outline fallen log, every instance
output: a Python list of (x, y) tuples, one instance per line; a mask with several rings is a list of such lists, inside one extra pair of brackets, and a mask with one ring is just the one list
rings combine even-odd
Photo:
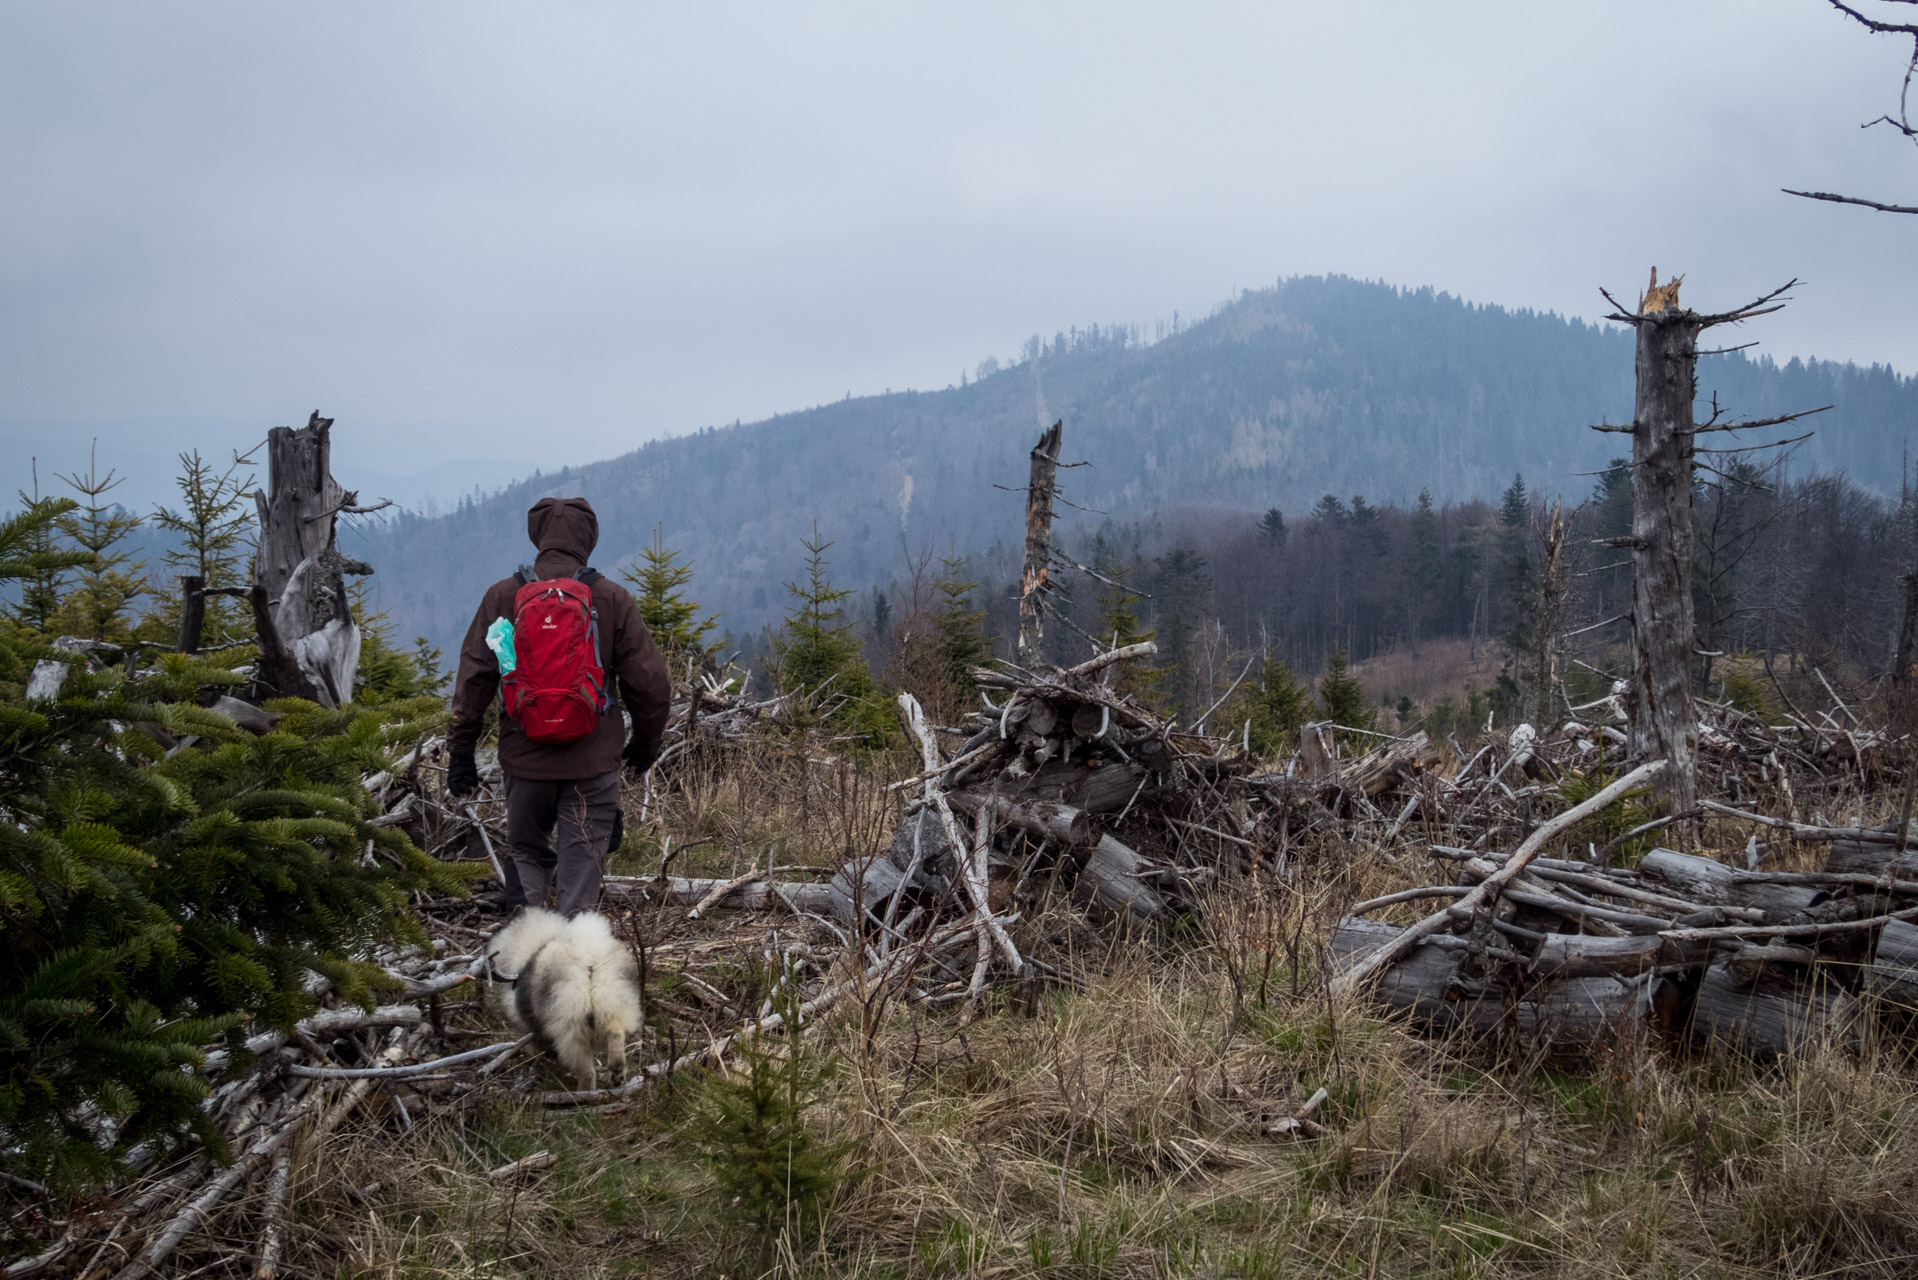
[(1894, 843), (1872, 843), (1856, 840), (1834, 840), (1827, 859), (1826, 871), (1831, 873), (1918, 880), (1918, 845), (1900, 852)]
[(1586, 800), (1546, 822), (1533, 831), (1505, 863), (1456, 903), (1412, 926), (1332, 979), (1333, 994), (1349, 993), (1405, 953), (1423, 937), (1431, 935), (1455, 920), (1468, 918), (1483, 903), (1494, 896), (1529, 863), (1550, 840), (1657, 775), (1667, 766), (1665, 760), (1646, 762)]
[(1629, 981), (1617, 975), (1573, 977), (1535, 987), (1515, 1004), (1513, 1016), (1519, 1040), (1559, 1048), (1610, 1048), (1639, 1041), (1671, 1027), (1680, 1004), (1675, 986), (1656, 973)]
[(834, 917), (847, 924), (856, 923), (861, 911), (882, 922), (887, 908), (900, 890), (924, 886), (912, 884), (907, 872), (899, 868), (884, 854), (849, 861), (833, 877), (827, 885), (830, 909)]
[(1815, 888), (1752, 878), (1710, 858), (1658, 848), (1648, 852), (1638, 869), (1702, 904), (1736, 907), (1759, 912), (1767, 923), (1780, 923), (1815, 905), (1824, 895)]
[(1870, 964), (1865, 971), (1863, 985), (1867, 994), (1881, 1001), (1918, 1012), (1918, 925), (1901, 920), (1888, 923), (1880, 935)]
[(143, 1280), (154, 1273), (186, 1236), (206, 1221), (219, 1204), (266, 1161), (277, 1153), (297, 1135), (304, 1121), (318, 1110), (323, 1094), (314, 1089), (267, 1133), (256, 1140), (196, 1196), (167, 1224), (138, 1257), (117, 1273), (116, 1280)]
[(1825, 826), (1801, 823), (1754, 813), (1710, 800), (1699, 800), (1699, 807), (1723, 814), (1790, 832), (1794, 840), (1809, 843), (1845, 841), (1855, 843), (1894, 845), (1899, 844), (1899, 835), (1895, 829)]
[(1710, 944), (1687, 944), (1650, 934), (1634, 934), (1621, 937), (1603, 937), (1581, 934), (1547, 934), (1532, 963), (1532, 972), (1540, 978), (1578, 978), (1604, 976), (1634, 976), (1658, 967), (1703, 965), (1710, 959)]
[(1856, 1001), (1828, 982), (1744, 982), (1723, 962), (1706, 969), (1695, 998), (1690, 1030), (1697, 1039), (1734, 1049), (1761, 1062), (1809, 1050), (1829, 1040), (1854, 1048), (1857, 1040)]
[[(1430, 944), (1413, 946), (1380, 973), (1370, 995), (1387, 1009), (1410, 1017), (1415, 1023), (1444, 1035), (1460, 1029), (1489, 1032), (1497, 1028), (1502, 1012), (1498, 999), (1486, 1000), (1482, 991), (1473, 991), (1458, 980), (1466, 952), (1461, 948)], [(1371, 957), (1384, 952), (1407, 933), (1404, 927), (1348, 917), (1335, 926), (1327, 945), (1336, 975), (1348, 974)]]
[[(1677, 990), (1657, 974), (1631, 981), (1609, 970), (1577, 976), (1561, 970), (1554, 980), (1516, 987), (1464, 976), (1465, 963), (1475, 952), (1470, 940), (1449, 935), (1432, 935), (1378, 975), (1370, 994), (1387, 1008), (1407, 1016), (1422, 1027), (1437, 1034), (1514, 1035), (1523, 1044), (1543, 1045), (1557, 1051), (1578, 1050), (1644, 1036), (1670, 1027), (1678, 1007)], [(1334, 929), (1329, 945), (1334, 969), (1349, 969), (1391, 944), (1406, 931), (1399, 927), (1347, 917)], [(1582, 938), (1581, 942), (1642, 944), (1640, 939)]]
[(1169, 910), (1163, 897), (1141, 879), (1141, 873), (1151, 869), (1146, 859), (1111, 835), (1102, 836), (1087, 856), (1074, 887), (1075, 900), (1101, 909), (1115, 916), (1135, 924), (1147, 924), (1165, 917)]
[(968, 791), (949, 793), (948, 799), (955, 809), (976, 817), (983, 810), (990, 810), (994, 825), (1021, 831), (1039, 840), (1050, 840), (1067, 847), (1077, 847), (1091, 842), (1095, 837), (1097, 824), (1090, 813), (1063, 803), (1035, 799), (1015, 800), (1003, 795)]
[[(831, 909), (830, 886), (820, 883), (773, 883), (762, 880), (740, 885), (725, 900), (733, 909), (753, 911), (794, 906), (800, 910), (823, 913)], [(697, 905), (716, 887), (729, 883), (722, 879), (668, 876), (663, 886), (657, 876), (608, 876), (601, 881), (604, 891), (622, 897), (660, 897), (663, 888), (663, 900), (678, 905)]]

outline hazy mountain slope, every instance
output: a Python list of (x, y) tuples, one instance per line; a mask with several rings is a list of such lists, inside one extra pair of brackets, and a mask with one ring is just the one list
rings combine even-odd
[[(1065, 418), (1068, 457), (1093, 463), (1065, 477), (1071, 499), (1124, 521), (1191, 506), (1300, 512), (1324, 492), (1406, 501), (1427, 487), (1440, 499), (1493, 495), (1521, 471), (1533, 489), (1582, 497), (1594, 471), (1625, 442), (1586, 429), (1630, 416), (1632, 340), (1625, 332), (1337, 277), (1297, 279), (1242, 296), (1199, 325), (1151, 346), (1123, 346), (1102, 333), (1057, 336), (1039, 356), (961, 388), (860, 398), (651, 444), (616, 459), (537, 477), (433, 519), (407, 515), (360, 533), (358, 550), (378, 567), (382, 599), (399, 630), (449, 644), (459, 634), (482, 587), (528, 557), (522, 512), (541, 495), (584, 494), (600, 511), (603, 534), (597, 564), (609, 571), (630, 560), (660, 522), (670, 543), (695, 559), (697, 596), (739, 630), (775, 618), (815, 518), (841, 584), (864, 589), (897, 573), (903, 544), (954, 543), (964, 553), (1018, 537), (1020, 496), (993, 488), (1023, 484), (1026, 455), (1042, 419)], [(1880, 487), (1896, 484), (1906, 426), (1918, 418), (1918, 385), (1887, 370), (1794, 361), (1782, 367), (1732, 354), (1705, 360), (1700, 389), (1743, 417), (1832, 403), (1797, 466), (1843, 468)]]

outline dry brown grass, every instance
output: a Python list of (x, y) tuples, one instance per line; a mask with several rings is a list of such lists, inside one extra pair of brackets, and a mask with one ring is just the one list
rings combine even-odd
[(845, 756), (806, 756), (771, 738), (741, 747), (703, 750), (682, 761), (669, 787), (662, 785), (649, 800), (639, 787), (627, 784), (623, 798), (628, 837), (608, 869), (619, 874), (657, 872), (667, 837), (678, 849), (671, 864), (674, 875), (733, 875), (744, 872), (755, 858), (763, 868), (769, 853), (775, 864), (818, 868), (829, 873), (851, 857), (867, 855), (884, 845), (896, 820), (897, 801), (886, 785), (917, 765), (881, 755), (857, 762)]
[(1385, 694), (1395, 701), (1401, 696), (1409, 696), (1421, 709), (1430, 709), (1449, 696), (1462, 707), (1471, 692), (1482, 692), (1496, 682), (1501, 662), (1492, 645), (1481, 643), (1475, 647), (1463, 638), (1443, 638), (1422, 643), (1415, 654), (1410, 647), (1399, 647), (1352, 665), (1372, 701)]
[[(807, 1044), (847, 1066), (813, 1118), (822, 1133), (851, 1139), (850, 1175), (821, 1232), (780, 1242), (781, 1269), (794, 1274), (904, 1277), (1217, 1277), (1340, 1276), (1603, 1277), (1910, 1276), (1918, 1270), (1918, 1073), (1899, 1040), (1874, 1045), (1860, 1058), (1829, 1049), (1770, 1068), (1660, 1047), (1558, 1060), (1427, 1041), (1353, 1003), (1328, 1000), (1319, 976), (1329, 925), (1353, 898), (1421, 881), (1430, 871), (1344, 844), (1300, 850), (1295, 880), (1223, 884), (1199, 924), (1116, 943), (1053, 907), (1027, 914), (1015, 937), (1066, 963), (1084, 989), (1004, 990), (976, 1014), (873, 997), (844, 1004)], [(463, 1123), (443, 1119), (404, 1130), (395, 1114), (364, 1117), (322, 1152), (308, 1152), (286, 1275), (395, 1277), (752, 1275), (756, 1246), (717, 1202), (688, 1132), (702, 1095), (690, 1074), (635, 1108), (613, 1115), (542, 1113), (514, 1100), (538, 1081), (503, 1088)], [(691, 869), (716, 875), (771, 847), (778, 861), (831, 865), (884, 839), (889, 809), (879, 772), (768, 759), (717, 763), (656, 805), (627, 849), (636, 870), (656, 870), (660, 837), (705, 838)], [(1272, 1138), (1266, 1126), (1324, 1086), (1323, 1138)], [(543, 1148), (561, 1155), (554, 1170), (516, 1185), (488, 1184), (482, 1171)], [(1743, 845), (1743, 826), (1719, 822), (1703, 834), (1726, 850)]]

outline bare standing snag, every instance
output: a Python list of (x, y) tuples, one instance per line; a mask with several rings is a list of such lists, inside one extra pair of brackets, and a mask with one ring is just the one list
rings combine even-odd
[(258, 632), (260, 659), (256, 678), (263, 696), (302, 697), (331, 708), (353, 700), (361, 636), (351, 615), (344, 577), (372, 573), (369, 565), (343, 557), (336, 543), (337, 516), (381, 510), (390, 502), (361, 507), (356, 492), (344, 490), (330, 473), (330, 419), (313, 412), (305, 428), (274, 427), (267, 436), (269, 488), (255, 494), (260, 518), (254, 583), (249, 593)]
[[(1777, 311), (1795, 280), (1738, 310), (1705, 316), (1679, 306), (1680, 275), (1660, 286), (1655, 269), (1635, 311), (1604, 295), (1618, 310), (1607, 318), (1634, 326), (1637, 335), (1635, 417), (1630, 425), (1599, 424), (1598, 430), (1631, 435), (1633, 444), (1634, 521), (1631, 535), (1606, 541), (1630, 549), (1633, 581), (1631, 610), (1633, 659), (1629, 696), (1630, 752), (1639, 759), (1665, 759), (1669, 764), (1658, 785), (1672, 812), (1686, 812), (1695, 806), (1697, 727), (1690, 686), (1690, 667), (1696, 643), (1692, 590), (1693, 538), (1693, 486), (1699, 433), (1750, 429), (1786, 423), (1822, 409), (1745, 422), (1721, 421), (1716, 405), (1707, 423), (1695, 422), (1697, 340), (1703, 330)], [(1708, 454), (1740, 451), (1707, 449)]]

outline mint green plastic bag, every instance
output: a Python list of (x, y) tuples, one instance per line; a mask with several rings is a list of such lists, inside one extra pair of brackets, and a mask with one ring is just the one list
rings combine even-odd
[(516, 658), (514, 646), (514, 628), (510, 619), (498, 618), (490, 625), (486, 634), (486, 643), (494, 652), (502, 675), (513, 673), (516, 667)]

